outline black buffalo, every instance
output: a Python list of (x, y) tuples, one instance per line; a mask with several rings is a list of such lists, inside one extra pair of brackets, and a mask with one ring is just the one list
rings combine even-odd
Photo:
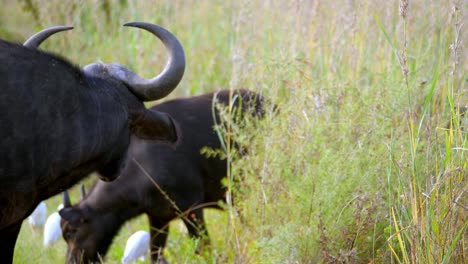
[[(148, 216), (151, 227), (151, 255), (153, 261), (159, 261), (168, 235), (169, 222), (176, 217), (181, 217), (185, 224), (191, 237), (202, 238), (201, 243), (207, 244), (208, 238), (203, 217), (202, 209), (207, 207), (219, 208), (218, 202), (225, 197), (226, 190), (221, 180), (227, 175), (227, 161), (218, 157), (208, 157), (202, 154), (201, 150), (206, 147), (214, 149), (221, 149), (220, 140), (214, 128), (214, 118), (219, 118), (213, 115), (213, 97), (220, 103), (226, 105), (231, 101), (237, 106), (242, 105), (242, 110), (252, 109), (254, 115), (263, 115), (263, 99), (257, 94), (244, 90), (237, 90), (231, 94), (227, 89), (219, 92), (206, 94), (192, 98), (172, 100), (155, 106), (153, 110), (169, 113), (174, 119), (183, 135), (178, 146), (174, 148), (154, 141), (132, 138), (127, 163), (119, 178), (112, 182), (98, 181), (92, 188), (89, 194), (72, 207), (67, 194), (64, 202), (65, 208), (61, 210), (63, 237), (68, 242), (67, 263), (95, 262), (105, 255), (114, 237), (124, 222), (143, 213)], [(245, 114), (246, 111), (238, 111)]]
[(98, 171), (102, 180), (114, 180), (118, 175), (125, 158), (131, 135), (148, 139), (154, 139), (175, 143), (178, 137), (176, 129), (170, 116), (161, 112), (146, 109), (143, 102), (162, 98), (167, 95), (177, 86), (183, 75), (185, 67), (185, 58), (183, 49), (179, 42), (170, 32), (158, 26), (140, 22), (133, 22), (125, 25), (144, 29), (155, 35), (164, 43), (170, 54), (165, 70), (153, 79), (143, 79), (122, 65), (95, 63), (81, 69), (59, 56), (36, 50), (37, 46), (50, 35), (66, 28), (50, 29), (42, 32), (26, 42), (24, 46), (0, 40), (0, 258), (3, 263), (11, 263), (15, 244), (23, 219), (29, 215), (39, 202), (65, 190), (93, 171)]

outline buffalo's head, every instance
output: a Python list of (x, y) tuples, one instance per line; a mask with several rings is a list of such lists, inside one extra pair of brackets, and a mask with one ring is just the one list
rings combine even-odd
[[(80, 153), (81, 157), (77, 158), (87, 167), (83, 168), (76, 167), (77, 172), (97, 170), (102, 180), (108, 181), (116, 178), (124, 162), (131, 134), (141, 138), (161, 141), (175, 144), (179, 138), (175, 124), (171, 117), (167, 114), (145, 108), (143, 102), (160, 99), (168, 95), (179, 83), (183, 76), (185, 68), (185, 58), (184, 51), (180, 43), (174, 35), (162, 27), (152, 24), (140, 22), (126, 23), (124, 26), (137, 27), (148, 31), (161, 40), (169, 52), (168, 61), (163, 71), (155, 77), (150, 79), (144, 79), (123, 65), (114, 63), (95, 63), (87, 65), (77, 73), (79, 81), (75, 85), (77, 89), (81, 89), (80, 98), (74, 101), (81, 100), (79, 104), (87, 106), (80, 108), (84, 120), (91, 120), (91, 125), (84, 121), (84, 132), (80, 134), (83, 141), (78, 145), (88, 144), (85, 149), (93, 149), (95, 153)], [(73, 27), (60, 26), (46, 29), (33, 36), (24, 43), (26, 47), (36, 49), (43, 41), (56, 32), (70, 29)]]
[[(81, 207), (78, 205), (72, 207), (69, 196), (67, 191), (63, 192), (64, 200), (64, 208), (60, 211), (61, 219), (62, 236), (67, 243), (67, 248), (66, 263), (76, 264), (81, 263), (100, 263), (104, 257), (112, 241), (113, 235), (119, 227), (118, 223), (115, 223), (115, 216), (111, 215), (104, 215), (96, 213), (93, 209), (85, 206)], [(84, 198), (84, 190), (82, 196)]]

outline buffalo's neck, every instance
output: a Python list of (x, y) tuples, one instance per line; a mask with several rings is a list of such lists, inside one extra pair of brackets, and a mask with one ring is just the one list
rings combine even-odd
[(122, 223), (144, 212), (144, 209), (140, 200), (142, 190), (140, 190), (133, 184), (126, 181), (125, 177), (120, 177), (112, 182), (108, 182), (98, 181), (86, 198), (80, 202), (80, 206), (87, 206), (94, 209), (98, 215), (113, 214), (115, 222)]

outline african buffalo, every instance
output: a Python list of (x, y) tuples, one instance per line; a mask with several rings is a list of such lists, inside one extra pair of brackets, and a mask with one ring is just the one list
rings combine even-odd
[(260, 95), (244, 90), (236, 90), (231, 95), (229, 89), (218, 92), (206, 94), (192, 98), (172, 100), (155, 106), (153, 110), (169, 113), (174, 119), (183, 135), (180, 142), (176, 148), (150, 140), (144, 140), (133, 137), (129, 149), (127, 164), (119, 178), (112, 182), (98, 181), (80, 202), (72, 207), (67, 192), (64, 196), (65, 208), (61, 210), (63, 236), (68, 244), (67, 263), (88, 263), (97, 261), (104, 256), (114, 237), (125, 221), (144, 213), (148, 216), (151, 227), (151, 253), (153, 262), (164, 261), (161, 256), (168, 234), (170, 220), (180, 216), (185, 224), (191, 237), (204, 238), (203, 243), (208, 243), (202, 209), (207, 207), (219, 208), (218, 202), (225, 197), (226, 190), (221, 181), (227, 174), (227, 161), (218, 157), (208, 157), (200, 152), (205, 146), (216, 150), (221, 148), (220, 140), (214, 128), (214, 118), (220, 118), (213, 115), (213, 99), (224, 105), (229, 104), (231, 97), (236, 106), (242, 105), (243, 110), (252, 109), (253, 114), (259, 116), (263, 114), (263, 100)]
[(131, 135), (147, 139), (159, 140), (176, 144), (178, 137), (174, 123), (170, 116), (161, 112), (146, 109), (143, 102), (163, 98), (177, 86), (183, 75), (185, 67), (185, 56), (181, 44), (170, 32), (156, 25), (139, 22), (132, 22), (124, 25), (143, 29), (152, 33), (164, 43), (170, 54), (168, 62), (163, 72), (154, 78), (147, 80), (140, 77), (122, 65), (97, 63), (88, 65), (81, 69), (59, 56), (37, 50), (37, 46), (51, 34), (68, 28), (48, 29), (34, 36), (23, 45), (15, 44), (0, 39), (0, 242), (0, 260), (4, 263), (11, 263), (15, 244), (23, 219), (27, 217), (40, 202), (68, 188), (93, 171), (99, 172), (100, 178), (107, 181), (116, 179), (125, 159)]

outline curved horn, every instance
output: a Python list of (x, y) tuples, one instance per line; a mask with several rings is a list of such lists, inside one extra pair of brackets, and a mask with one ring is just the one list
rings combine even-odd
[(68, 30), (73, 29), (73, 26), (56, 26), (48, 28), (47, 28), (40, 31), (35, 34), (29, 38), (24, 42), (23, 46), (33, 49), (37, 49), (43, 41), (44, 41), (49, 37), (55, 33)]
[(63, 204), (64, 208), (70, 207), (72, 206), (71, 203), (68, 191), (64, 191), (63, 194)]
[(163, 71), (157, 76), (151, 79), (146, 79), (142, 78), (124, 66), (113, 64), (108, 66), (108, 70), (109, 74), (127, 84), (132, 92), (143, 101), (147, 101), (156, 100), (164, 97), (174, 90), (181, 80), (183, 76), (185, 68), (185, 56), (183, 48), (178, 39), (169, 31), (159, 26), (153, 24), (141, 22), (124, 23), (124, 26), (137, 27), (149, 31), (161, 40), (169, 52), (169, 56), (168, 61)]
[(81, 199), (83, 200), (85, 198), (86, 194), (85, 186), (83, 183), (81, 186), (81, 197), (82, 195)]

